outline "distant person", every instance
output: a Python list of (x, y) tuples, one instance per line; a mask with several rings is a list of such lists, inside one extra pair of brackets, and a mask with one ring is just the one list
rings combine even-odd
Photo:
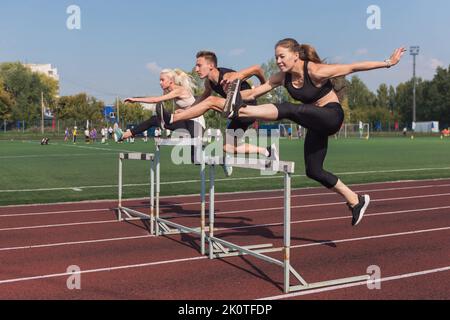
[(93, 143), (96, 143), (97, 137), (97, 132), (96, 128), (92, 128), (94, 129), (90, 132), (90, 136), (91, 138)]
[(77, 126), (75, 126), (72, 132), (73, 139), (73, 143), (76, 144), (77, 140), (78, 129)]
[(102, 141), (101, 143), (104, 144), (106, 143), (106, 137), (108, 133), (108, 132), (106, 127), (102, 127), (101, 131)]
[(64, 142), (67, 142), (69, 139), (70, 135), (69, 128), (66, 128), (65, 131)]
[(406, 126), (403, 130), (403, 135), (405, 138), (407, 134), (407, 130)]
[(45, 138), (45, 136), (41, 141), (41, 145), (48, 145), (49, 143), (49, 138)]
[(88, 128), (86, 128), (84, 132), (85, 137), (85, 141), (88, 145), (90, 142), (90, 133)]
[(143, 133), (144, 138), (143, 139), (143, 140), (146, 144), (148, 141), (148, 132), (146, 129)]
[(289, 126), (287, 132), (288, 130), (288, 139), (291, 140), (292, 140), (292, 128), (293, 127)]

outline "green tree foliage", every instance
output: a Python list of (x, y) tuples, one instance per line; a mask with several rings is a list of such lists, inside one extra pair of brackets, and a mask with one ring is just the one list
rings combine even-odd
[(4, 63), (0, 65), (0, 77), (2, 80), (2, 90), (7, 93), (12, 101), (7, 117), (18, 120), (24, 120), (29, 122), (41, 118), (41, 93), (43, 93), (45, 106), (50, 108), (54, 107), (57, 91), (58, 93), (58, 82), (45, 75), (33, 72), (22, 64), (18, 62), (13, 63)]
[(134, 103), (125, 103), (119, 99), (119, 109), (116, 102), (116, 110), (120, 110), (120, 115), (119, 113), (121, 123), (130, 124), (137, 124), (151, 117), (151, 111), (148, 111), (143, 108), (142, 105)]
[(350, 81), (348, 81), (346, 90), (346, 94), (349, 100), (349, 105), (350, 109), (365, 108), (370, 108), (376, 106), (376, 97), (368, 88), (361, 79), (357, 76), (353, 76)]
[(64, 96), (58, 99), (57, 105), (54, 111), (56, 115), (59, 119), (66, 120), (73, 120), (83, 122), (87, 120), (97, 122), (101, 122), (103, 119), (103, 115), (104, 103), (100, 101), (93, 97), (91, 97), (84, 93), (73, 96)]
[(0, 117), (1, 119), (10, 120), (12, 116), (12, 110), (14, 106), (14, 101), (10, 94), (4, 89), (3, 83), (1, 79), (0, 80)]

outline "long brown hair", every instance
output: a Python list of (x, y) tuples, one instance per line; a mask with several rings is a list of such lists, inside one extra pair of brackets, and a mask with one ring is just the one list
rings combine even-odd
[(307, 44), (299, 44), (295, 39), (291, 38), (287, 38), (282, 40), (281, 40), (276, 44), (275, 48), (281, 47), (286, 48), (294, 52), (298, 53), (301, 60), (306, 61), (310, 61), (316, 63), (323, 63), (314, 47), (311, 46)]
[[(321, 60), (315, 48), (307, 44), (299, 44), (295, 39), (291, 38), (288, 38), (281, 40), (276, 44), (275, 49), (279, 47), (287, 48), (293, 52), (297, 52), (301, 60), (306, 61), (310, 61), (316, 63), (321, 63), (319, 64), (327, 63), (323, 60)], [(339, 94), (342, 90), (346, 88), (346, 84), (345, 77), (338, 77), (330, 80), (333, 86), (334, 91)], [(345, 93), (344, 91), (341, 95)]]

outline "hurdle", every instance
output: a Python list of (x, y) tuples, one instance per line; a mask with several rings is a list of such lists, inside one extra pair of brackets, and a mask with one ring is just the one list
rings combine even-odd
[(152, 220), (154, 220), (154, 233), (156, 237), (163, 235), (170, 235), (186, 233), (199, 235), (201, 239), (200, 251), (202, 255), (206, 255), (206, 221), (205, 217), (206, 213), (206, 166), (204, 160), (199, 164), (200, 168), (201, 188), (200, 227), (194, 228), (185, 226), (160, 217), (160, 203), (161, 165), (160, 161), (161, 157), (161, 147), (170, 146), (196, 146), (202, 148), (202, 160), (205, 156), (203, 147), (205, 142), (203, 138), (178, 138), (176, 139), (159, 139), (155, 140), (156, 145), (155, 160), (156, 176), (155, 187), (151, 189), (156, 191), (155, 198), (156, 202), (155, 209), (155, 216), (152, 215)]
[[(215, 173), (215, 167), (220, 164), (214, 159), (208, 159), (205, 161), (208, 166), (210, 171), (210, 186), (209, 235), (208, 233), (209, 249), (208, 251), (210, 259), (230, 257), (244, 255), (250, 255), (254, 257), (283, 268), (284, 280), (284, 293), (309, 290), (324, 287), (330, 287), (338, 285), (369, 280), (369, 275), (364, 275), (313, 283), (309, 283), (292, 267), (290, 262), (291, 238), (291, 180), (295, 167), (295, 163), (291, 162), (259, 160), (255, 163), (241, 164), (234, 159), (227, 160), (227, 164), (234, 167), (256, 170), (267, 170), (276, 173), (282, 173), (284, 176), (284, 225), (283, 247), (279, 248), (268, 248), (274, 246), (265, 244), (252, 246), (241, 246), (218, 238), (214, 236), (214, 203), (215, 187), (214, 183)], [(264, 254), (270, 252), (284, 252), (283, 262)], [(291, 286), (290, 282), (291, 274), (299, 281), (300, 285)]]
[[(126, 221), (139, 219), (142, 220), (149, 220), (150, 222), (149, 230), (150, 234), (154, 235), (154, 225), (153, 227), (154, 219), (154, 209), (155, 199), (154, 194), (155, 166), (155, 154), (137, 153), (120, 153), (119, 155), (118, 196), (118, 209), (117, 207), (119, 221)], [(142, 161), (148, 161), (151, 163), (150, 168), (150, 214), (143, 213), (133, 209), (126, 207), (122, 206), (123, 190), (123, 162), (127, 160)]]

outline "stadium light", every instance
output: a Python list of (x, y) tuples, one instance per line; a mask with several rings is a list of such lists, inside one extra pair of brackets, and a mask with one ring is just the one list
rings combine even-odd
[(413, 132), (415, 131), (416, 119), (416, 56), (418, 56), (420, 51), (420, 47), (418, 46), (411, 46), (410, 49), (410, 53), (413, 57), (413, 128), (412, 126)]

